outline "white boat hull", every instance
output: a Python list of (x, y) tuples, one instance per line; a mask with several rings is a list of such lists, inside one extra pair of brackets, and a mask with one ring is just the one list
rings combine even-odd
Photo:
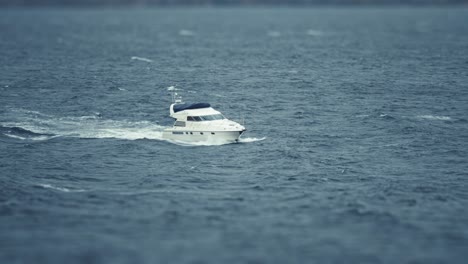
[(169, 140), (181, 142), (195, 143), (199, 142), (203, 142), (216, 144), (231, 143), (237, 143), (240, 137), (244, 131), (212, 131), (214, 132), (208, 131), (182, 131), (179, 129), (175, 130), (171, 129), (165, 129), (163, 133), (162, 137)]
[(192, 143), (204, 145), (215, 145), (233, 143), (239, 142), (240, 137), (245, 130), (245, 127), (236, 122), (232, 121), (228, 119), (218, 111), (214, 109), (207, 103), (198, 103), (190, 104), (182, 103), (180, 96), (175, 91), (175, 87), (170, 87), (170, 90), (173, 91), (173, 102), (169, 108), (170, 116), (175, 119), (174, 125), (165, 129), (161, 137), (166, 140), (183, 143)]

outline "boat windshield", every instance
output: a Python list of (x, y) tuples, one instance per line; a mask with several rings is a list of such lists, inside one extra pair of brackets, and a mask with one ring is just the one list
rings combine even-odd
[(222, 120), (226, 118), (221, 114), (214, 114), (214, 115), (196, 116), (187, 116), (187, 121), (205, 121)]

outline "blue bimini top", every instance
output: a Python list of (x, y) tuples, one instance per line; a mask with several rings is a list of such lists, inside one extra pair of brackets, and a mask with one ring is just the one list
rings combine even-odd
[(195, 103), (193, 104), (177, 104), (173, 106), (173, 109), (174, 113), (186, 110), (195, 109), (207, 108), (211, 106), (210, 105), (209, 103)]

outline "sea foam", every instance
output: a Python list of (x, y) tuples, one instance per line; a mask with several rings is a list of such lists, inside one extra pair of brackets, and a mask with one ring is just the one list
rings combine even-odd
[(67, 192), (83, 192), (86, 190), (80, 189), (71, 189), (63, 187), (60, 187), (49, 184), (37, 184), (35, 185), (46, 189), (51, 189), (56, 191)]
[(452, 118), (447, 116), (443, 116), (427, 115), (418, 115), (420, 116), (416, 116), (421, 119), (434, 120), (448, 121), (452, 120)]
[[(101, 119), (100, 114), (75, 117), (56, 117), (29, 111), (16, 111), (16, 120), (7, 122), (0, 123), (1, 127), (9, 127), (10, 129), (3, 129), (2, 133), (13, 138), (22, 139), (41, 140), (59, 136), (67, 137), (90, 138), (112, 138), (132, 140), (143, 139), (152, 139), (161, 140), (164, 127), (149, 121), (137, 121), (119, 120)], [(19, 131), (15, 133), (5, 133), (9, 131)]]
[(254, 138), (240, 138), (239, 142), (242, 143), (248, 143), (262, 141), (266, 139), (266, 137), (258, 138), (252, 137)]
[(147, 58), (134, 56), (130, 58), (132, 59), (130, 60), (135, 60), (147, 62), (153, 62), (153, 60)]

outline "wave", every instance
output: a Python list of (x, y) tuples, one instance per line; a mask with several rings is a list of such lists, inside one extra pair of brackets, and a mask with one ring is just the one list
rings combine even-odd
[(130, 60), (135, 60), (147, 62), (153, 62), (153, 60), (147, 58), (134, 56), (130, 58), (132, 59)]
[(268, 36), (273, 37), (280, 37), (281, 35), (282, 34), (278, 31), (268, 31), (267, 34)]
[(239, 143), (250, 143), (255, 142), (262, 141), (266, 139), (266, 137), (259, 138), (255, 138), (256, 137), (252, 138), (240, 138)]
[(43, 141), (58, 137), (60, 136), (46, 136), (28, 137), (23, 137), (15, 135), (7, 134), (3, 134), (6, 136), (15, 139), (26, 140), (39, 141)]
[(322, 36), (323, 34), (323, 32), (318, 30), (310, 29), (306, 31), (306, 34), (310, 36)]
[(396, 118), (391, 115), (382, 113), (383, 114), (379, 114), (379, 117), (385, 119), (390, 119), (388, 120), (394, 119)]
[(431, 120), (435, 120), (448, 121), (452, 120), (452, 118), (447, 116), (442, 116), (426, 115), (420, 115), (418, 116), (417, 117), (417, 118)]
[(41, 187), (47, 189), (51, 189), (56, 191), (67, 192), (84, 192), (87, 190), (81, 189), (71, 189), (63, 187), (60, 187), (49, 184), (35, 184), (36, 186)]
[(194, 36), (195, 34), (194, 32), (189, 30), (183, 29), (179, 31), (179, 35), (182, 36)]
[(19, 127), (14, 126), (12, 127), (4, 126), (0, 126), (0, 135), (1, 135), (14, 139), (24, 140), (41, 141), (48, 140), (52, 138), (57, 137), (56, 135), (45, 134), (35, 133), (29, 130)]

